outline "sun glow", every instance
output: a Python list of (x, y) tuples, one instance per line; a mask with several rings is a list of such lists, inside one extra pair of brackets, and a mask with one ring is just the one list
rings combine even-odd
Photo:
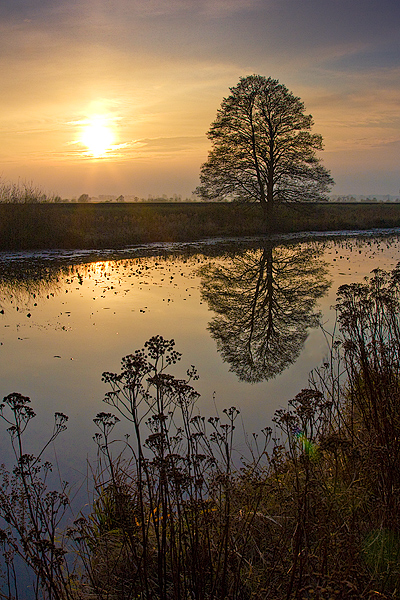
[(80, 142), (87, 147), (87, 153), (95, 158), (99, 158), (105, 155), (112, 147), (115, 140), (115, 136), (107, 118), (103, 116), (94, 116), (87, 123), (83, 130)]

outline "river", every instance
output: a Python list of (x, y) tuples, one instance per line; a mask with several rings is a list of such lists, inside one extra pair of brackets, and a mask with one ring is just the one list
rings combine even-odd
[[(221, 414), (223, 409), (234, 405), (241, 411), (235, 449), (246, 452), (246, 435), (271, 425), (273, 414), (307, 385), (309, 372), (320, 365), (328, 351), (327, 340), (320, 325), (330, 333), (335, 327), (334, 302), (339, 285), (363, 280), (374, 268), (391, 269), (400, 261), (400, 232), (389, 233), (373, 232), (362, 235), (316, 236), (301, 240), (283, 239), (267, 243), (258, 240), (149, 246), (129, 249), (119, 253), (61, 252), (0, 254), (0, 347), (1, 397), (15, 391), (30, 396), (37, 417), (30, 423), (26, 451), (37, 452), (51, 430), (54, 411), (61, 411), (69, 416), (68, 429), (50, 450), (50, 460), (56, 461), (63, 475), (76, 485), (85, 481), (88, 459), (93, 460), (96, 450), (92, 437), (97, 430), (92, 419), (98, 412), (111, 410), (101, 402), (109, 388), (100, 380), (103, 371), (119, 371), (121, 358), (139, 348), (154, 334), (174, 340), (182, 358), (172, 371), (183, 378), (189, 365), (195, 365), (200, 376), (195, 386), (201, 395), (195, 408), (205, 416)], [(10, 460), (10, 446), (5, 424), (0, 443), (4, 460)], [(128, 423), (120, 422), (115, 433), (121, 437), (130, 430)]]

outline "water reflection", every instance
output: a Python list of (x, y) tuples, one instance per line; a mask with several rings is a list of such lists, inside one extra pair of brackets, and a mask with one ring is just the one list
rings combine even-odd
[(240, 380), (252, 383), (273, 378), (296, 361), (306, 340), (309, 328), (318, 325), (320, 314), (315, 311), (317, 300), (326, 293), (330, 286), (327, 263), (322, 259), (323, 247), (315, 245), (275, 246), (267, 242), (263, 247), (246, 251), (231, 258), (217, 263), (211, 263), (200, 268), (202, 298), (207, 301), (209, 308), (216, 313), (209, 324), (208, 329), (217, 343), (218, 350), (230, 365), (230, 370), (236, 373)]
[[(115, 296), (127, 294), (134, 287), (137, 295), (144, 285), (168, 287), (177, 286), (175, 271), (171, 272), (172, 264), (179, 270), (206, 261), (198, 270), (201, 295), (215, 315), (207, 327), (217, 343), (217, 350), (240, 380), (252, 383), (273, 378), (297, 360), (308, 334), (308, 328), (318, 325), (319, 313), (315, 311), (317, 300), (326, 293), (330, 285), (327, 275), (328, 265), (322, 258), (324, 245), (310, 243), (274, 246), (271, 242), (261, 246), (215, 252), (214, 258), (205, 255), (143, 258), (118, 261), (101, 261), (84, 264), (60, 264), (40, 261), (0, 262), (0, 311), (7, 305), (33, 319), (38, 304), (58, 295), (73, 292), (92, 304), (91, 315), (95, 314), (93, 305), (105, 300), (113, 302), (107, 308), (115, 305)], [(70, 313), (64, 299), (55, 315), (43, 315), (42, 327), (69, 330), (71, 326)], [(178, 287), (187, 286), (188, 277), (188, 271)]]
[(9, 302), (16, 305), (21, 303), (21, 306), (27, 307), (35, 303), (41, 297), (57, 293), (61, 286), (61, 282), (62, 278), (69, 275), (71, 271), (71, 267), (66, 265), (62, 266), (44, 262), (43, 261), (0, 261), (0, 305), (2, 308), (5, 302)]
[[(400, 259), (400, 239), (356, 239), (297, 244), (280, 242), (279, 246), (258, 246), (256, 241), (248, 240), (241, 245), (215, 244), (183, 249), (181, 253), (127, 253), (123, 256), (91, 255), (88, 259), (37, 255), (0, 256), (0, 398), (14, 391), (30, 397), (38, 416), (32, 436), (32, 453), (46, 437), (55, 411), (65, 412), (71, 418), (61, 458), (73, 471), (81, 458), (92, 452), (93, 416), (103, 409), (104, 385), (101, 380), (102, 371), (119, 371), (121, 358), (139, 348), (153, 335), (160, 334), (166, 339), (174, 338), (184, 360), (173, 368), (176, 375), (183, 378), (189, 365), (194, 363), (200, 375), (196, 388), (201, 394), (198, 411), (208, 416), (234, 404), (240, 408), (247, 431), (255, 431), (267, 424), (275, 409), (285, 405), (307, 382), (309, 371), (319, 365), (326, 350), (326, 343), (318, 329), (311, 330), (320, 308), (328, 330), (336, 317), (329, 309), (335, 302), (337, 285), (362, 280), (374, 267), (393, 268)], [(295, 360), (307, 335), (310, 331), (304, 352)], [(329, 288), (326, 259), (333, 282)], [(5, 442), (0, 440), (0, 451), (3, 458)], [(252, 386), (242, 382), (262, 381)], [(206, 330), (211, 320), (213, 329)]]

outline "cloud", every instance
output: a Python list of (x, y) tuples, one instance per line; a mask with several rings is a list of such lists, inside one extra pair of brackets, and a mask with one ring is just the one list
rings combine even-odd
[(3, 164), (34, 161), (41, 164), (73, 161), (76, 169), (80, 153), (70, 142), (76, 140), (80, 122), (96, 112), (113, 115), (118, 138), (112, 159), (123, 164), (154, 159), (154, 171), (169, 161), (197, 160), (198, 168), (206, 155), (208, 144), (205, 135), (222, 99), (243, 75), (256, 73), (277, 78), (304, 101), (315, 120), (315, 131), (323, 133), (327, 154), (359, 148), (376, 150), (376, 165), (383, 162), (388, 144), (395, 144), (400, 131), (398, 106), (400, 58), (397, 46), (400, 5), (397, 0), (242, 0), (106, 0), (13, 0), (0, 6), (0, 68), (4, 84), (0, 101), (0, 156)]

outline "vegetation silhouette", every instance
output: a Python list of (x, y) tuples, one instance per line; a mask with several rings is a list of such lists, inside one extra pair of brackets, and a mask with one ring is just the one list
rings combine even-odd
[(240, 79), (239, 83), (230, 89), (230, 95), (223, 99), (215, 121), (211, 125), (207, 135), (213, 145), (207, 160), (201, 168), (200, 185), (196, 191), (204, 200), (238, 200), (248, 202), (259, 202), (262, 207), (265, 225), (269, 230), (273, 230), (274, 205), (283, 202), (314, 201), (326, 199), (326, 194), (334, 182), (328, 170), (323, 167), (315, 152), (323, 149), (321, 135), (310, 133), (313, 123), (312, 116), (305, 114), (304, 103), (276, 80), (258, 75), (251, 75)]
[(326, 293), (330, 285), (327, 274), (327, 265), (321, 258), (322, 248), (311, 245), (284, 245), (276, 246), (271, 242), (265, 242), (262, 247), (234, 255), (229, 261), (209, 263), (199, 269), (202, 297), (216, 314), (209, 324), (208, 328), (224, 360), (230, 364), (230, 370), (236, 373), (240, 380), (254, 383), (273, 378), (296, 361), (307, 338), (309, 328), (318, 326), (320, 314), (314, 310), (318, 299)]
[(6, 181), (0, 177), (0, 203), (23, 204), (52, 203), (51, 202), (57, 203), (61, 201), (61, 197), (55, 194), (48, 194), (43, 191), (40, 186), (36, 185), (32, 182), (18, 180), (18, 183)]

